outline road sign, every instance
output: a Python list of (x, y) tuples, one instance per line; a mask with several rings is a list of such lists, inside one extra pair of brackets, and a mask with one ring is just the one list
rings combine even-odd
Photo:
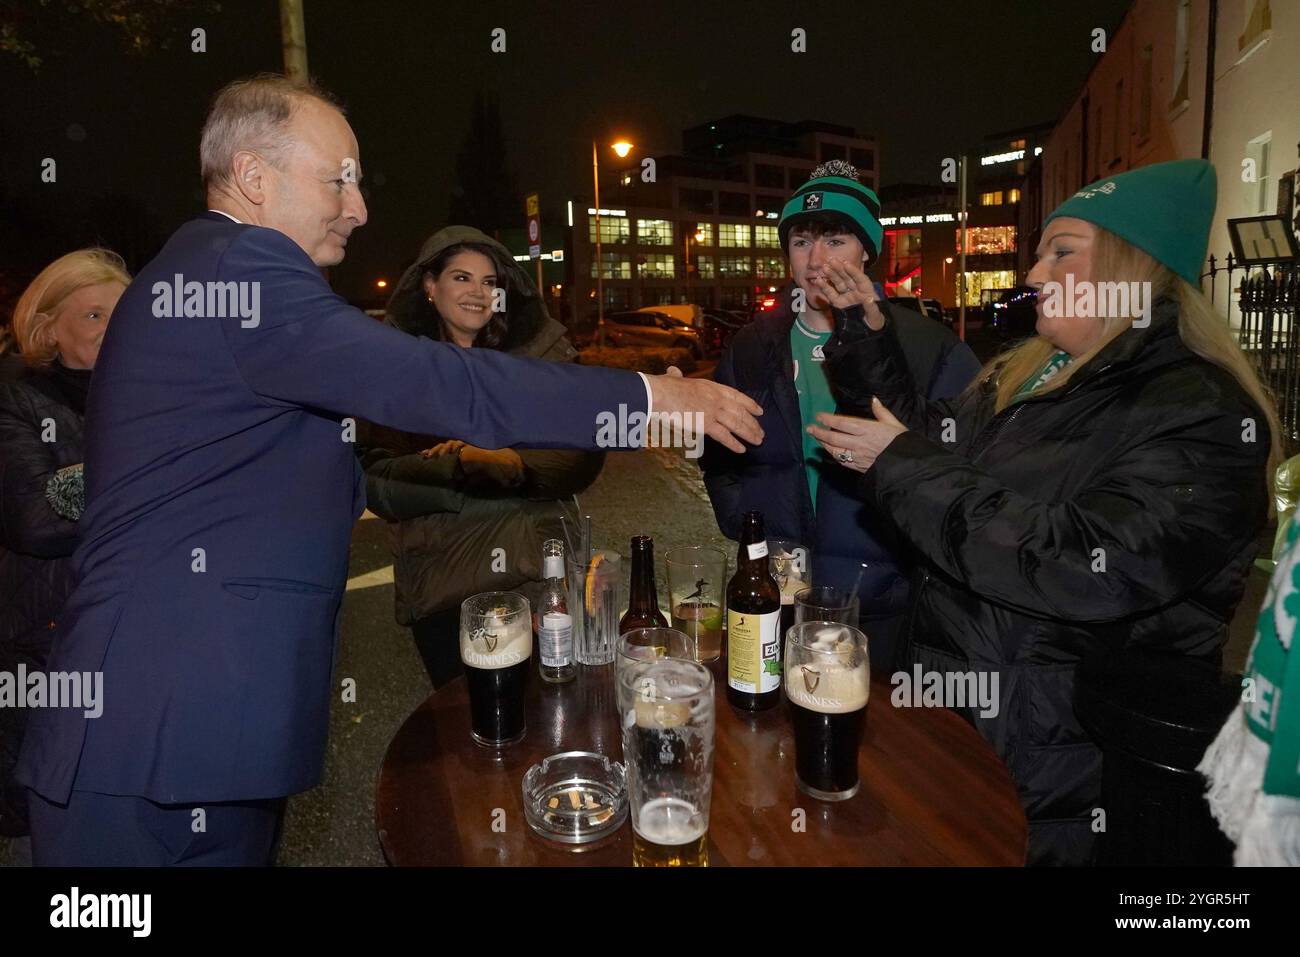
[(540, 236), (540, 213), (539, 194), (534, 193), (526, 196), (526, 210), (528, 218), (528, 226), (529, 255), (531, 259), (539, 260), (541, 255)]

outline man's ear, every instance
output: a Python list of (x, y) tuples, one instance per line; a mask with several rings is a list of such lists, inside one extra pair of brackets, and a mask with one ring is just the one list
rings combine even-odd
[(267, 199), (266, 191), (268, 171), (266, 161), (254, 151), (240, 150), (232, 158), (232, 173), (233, 187), (249, 202), (255, 205), (263, 205)]

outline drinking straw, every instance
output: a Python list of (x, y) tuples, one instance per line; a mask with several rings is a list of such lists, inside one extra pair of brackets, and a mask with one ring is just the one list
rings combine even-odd
[(849, 602), (851, 603), (857, 596), (858, 591), (862, 582), (869, 563), (860, 563), (860, 568), (852, 588), (849, 594)]

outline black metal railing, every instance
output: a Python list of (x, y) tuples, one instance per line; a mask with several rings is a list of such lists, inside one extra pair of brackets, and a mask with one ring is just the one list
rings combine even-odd
[(1277, 402), (1279, 415), (1290, 445), (1300, 444), (1300, 334), (1300, 290), (1300, 265), (1290, 263), (1259, 266), (1238, 264), (1231, 252), (1220, 262), (1212, 254), (1208, 261), (1208, 271), (1202, 275), (1202, 288), (1236, 334), (1241, 347), (1254, 361)]

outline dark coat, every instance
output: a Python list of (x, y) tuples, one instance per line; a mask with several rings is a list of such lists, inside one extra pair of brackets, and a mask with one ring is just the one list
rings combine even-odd
[[(84, 461), (82, 430), (85, 398), (92, 372), (67, 369), (56, 363), (0, 386), (0, 646), (43, 661), (51, 640), (54, 620), (74, 584), (70, 558), (78, 542), (78, 525), (53, 510), (46, 496), (46, 485), (58, 470)], [(53, 441), (42, 440), (50, 424)]]
[[(1189, 351), (1178, 334), (1176, 302), (1158, 301), (1149, 328), (1125, 331), (1056, 390), (1014, 404), (995, 415), (991, 389), (983, 388), (958, 401), (929, 402), (916, 392), (904, 371), (892, 322), (855, 345), (864, 382), (911, 431), (899, 435), (860, 478), (861, 495), (922, 557), (908, 627), (908, 659), (928, 671), (997, 673), (1000, 692), (996, 717), (964, 712), (1012, 770), (1030, 825), (1030, 863), (1077, 864), (1090, 860), (1093, 814), (1100, 797), (1100, 755), (1072, 709), (1076, 667), (1087, 655), (1123, 648), (1147, 648), (1217, 660), (1267, 519), (1269, 430), (1261, 413), (1230, 373)], [(955, 442), (940, 442), (948, 419), (955, 420)]]
[[(45, 669), (58, 616), (74, 585), (72, 556), (78, 541), (78, 525), (54, 511), (46, 497), (46, 486), (57, 470), (83, 462), (83, 413), (91, 371), (67, 369), (57, 362), (39, 370), (22, 372), (0, 387), (0, 672), (15, 674), (20, 664), (30, 671)], [(11, 779), (29, 714), (26, 708), (0, 708), (0, 819), (25, 820), (25, 808)]]
[[(822, 470), (815, 515), (805, 470), (802, 445), (803, 425), (793, 380), (790, 333), (794, 320), (788, 288), (778, 308), (739, 331), (714, 372), (714, 380), (739, 389), (763, 406), (764, 441), (740, 456), (709, 440), (700, 462), (719, 528), (729, 538), (737, 539), (745, 511), (762, 510), (768, 537), (793, 539), (812, 547), (813, 572), (818, 580), (851, 586), (863, 561), (870, 564), (860, 594), (875, 597), (874, 612), (880, 615), (901, 613), (907, 606), (908, 581), (891, 528), (860, 501), (855, 474), (832, 463)], [(929, 399), (954, 397), (972, 381), (980, 365), (971, 350), (941, 323), (907, 310), (896, 310), (904, 354), (916, 381), (923, 383)]]
[[(62, 614), (50, 661), (51, 670), (102, 672), (103, 711), (96, 719), (75, 708), (39, 708), (30, 717), (16, 778), (54, 802), (66, 803), (73, 788), (174, 803), (253, 800), (287, 795), (316, 785), (323, 769), (340, 603), (345, 589), (352, 527), (365, 505), (365, 481), (342, 418), (352, 414), (403, 429), (452, 436), (487, 448), (526, 443), (544, 447), (593, 448), (600, 414), (620, 404), (646, 411), (646, 385), (635, 373), (541, 362), (417, 339), (374, 321), (333, 293), (310, 258), (286, 235), (209, 212), (183, 225), (123, 293), (105, 334), (86, 411), (86, 507), (75, 561), (80, 579)], [(254, 326), (235, 318), (158, 318), (155, 285), (170, 286), (178, 273), (187, 282), (248, 282), (260, 290), (260, 314)]]

